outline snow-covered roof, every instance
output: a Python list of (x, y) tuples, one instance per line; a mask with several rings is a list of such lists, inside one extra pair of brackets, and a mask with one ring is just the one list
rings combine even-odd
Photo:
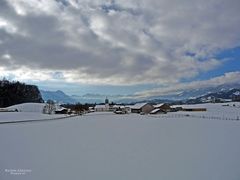
[(138, 103), (134, 105), (130, 108), (133, 109), (139, 109), (146, 105), (147, 104), (149, 103)]
[(149, 113), (152, 114), (150, 113), (155, 113), (159, 111), (161, 109), (158, 108), (153, 110)]
[(106, 106), (104, 105), (97, 105), (96, 104), (95, 109), (102, 108), (106, 108)]
[(165, 104), (166, 103), (163, 103), (159, 104), (153, 106), (156, 108), (158, 108)]
[(59, 107), (55, 109), (57, 110), (55, 111), (61, 111), (66, 110), (68, 109), (63, 107)]
[(114, 105), (113, 108), (121, 108), (122, 109), (126, 107), (122, 105), (121, 105)]
[(160, 104), (154, 105), (154, 108), (160, 108), (165, 105), (170, 106), (170, 105), (166, 103), (162, 103)]

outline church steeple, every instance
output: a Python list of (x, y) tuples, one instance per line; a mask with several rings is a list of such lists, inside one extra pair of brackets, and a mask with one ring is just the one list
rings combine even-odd
[(105, 103), (105, 104), (109, 104), (109, 101), (107, 97), (106, 96)]
[(105, 105), (106, 111), (110, 111), (109, 110), (110, 105), (109, 107), (109, 101), (107, 97), (106, 97), (105, 101)]

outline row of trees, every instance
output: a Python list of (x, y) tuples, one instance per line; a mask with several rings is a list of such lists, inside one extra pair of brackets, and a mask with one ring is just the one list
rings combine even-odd
[(78, 103), (76, 104), (67, 104), (61, 105), (66, 108), (71, 109), (71, 111), (74, 111), (78, 113), (82, 112), (87, 111), (90, 109), (88, 108), (94, 106), (94, 104), (84, 104)]
[[(60, 106), (68, 109), (70, 109), (70, 111), (75, 112), (79, 114), (81, 113), (89, 110), (89, 107), (92, 107), (96, 105), (94, 104), (84, 104), (79, 103), (75, 104), (64, 104)], [(53, 100), (47, 100), (46, 104), (43, 110), (43, 113), (46, 114), (52, 114), (57, 110), (56, 108), (57, 106)]]

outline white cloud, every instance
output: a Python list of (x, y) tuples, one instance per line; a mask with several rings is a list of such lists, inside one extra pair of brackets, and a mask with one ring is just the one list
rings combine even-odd
[(0, 29), (3, 29), (7, 32), (11, 34), (14, 33), (18, 32), (17, 31), (17, 27), (16, 27), (12, 24), (6, 20), (0, 17)]
[(58, 12), (59, 8), (56, 3), (55, 1), (47, 1), (29, 0), (8, 0), (9, 3), (14, 9), (18, 15), (25, 16), (29, 14), (29, 13), (38, 14), (46, 13), (49, 14), (54, 14)]
[(3, 60), (4, 59), (7, 59), (8, 60), (12, 58), (10, 54), (6, 54), (2, 55)]
[[(184, 0), (180, 1), (154, 0), (136, 0), (128, 1), (124, 0), (106, 1), (96, 0), (68, 1), (64, 0), (50, 1), (24, 0), (4, 0), (5, 4), (0, 9), (0, 53), (9, 52), (13, 58), (11, 66), (2, 63), (2, 67), (9, 68), (23, 67), (41, 72), (61, 72), (67, 80), (73, 82), (117, 84), (133, 84), (152, 83), (167, 84), (178, 83), (183, 79), (187, 79), (195, 77), (202, 72), (209, 71), (223, 65), (224, 62), (214, 58), (216, 54), (222, 50), (236, 47), (240, 45), (239, 32), (240, 27), (239, 0), (214, 0), (210, 1)], [(25, 36), (19, 36), (17, 32), (24, 32)], [(1, 33), (1, 29), (7, 32), (6, 34)]]
[(22, 67), (18, 69), (13, 69), (15, 70), (8, 69), (1, 67), (0, 68), (0, 76), (1, 78), (6, 77), (13, 80), (26, 81), (30, 81), (28, 80), (35, 81), (44, 81), (49, 80), (56, 81), (56, 79), (54, 79), (54, 74), (50, 71), (42, 70), (42, 71), (31, 69), (24, 67)]

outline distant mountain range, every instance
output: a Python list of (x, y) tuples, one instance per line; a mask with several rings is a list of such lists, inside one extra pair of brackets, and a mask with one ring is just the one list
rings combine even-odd
[(240, 89), (240, 84), (225, 84), (221, 85), (213, 87), (202, 88), (187, 90), (181, 92), (181, 93), (176, 94), (172, 94), (161, 96), (157, 96), (149, 98), (151, 99), (163, 99), (176, 100), (193, 99), (202, 96), (212, 93), (222, 92), (226, 92), (231, 90), (234, 89)]
[(137, 96), (131, 95), (113, 95), (91, 94), (86, 94), (81, 96), (77, 95), (67, 95), (63, 92), (59, 90), (57, 91), (46, 91), (42, 90), (40, 91), (44, 100), (52, 99), (53, 100), (62, 103), (78, 103), (76, 102), (85, 103), (103, 103), (106, 97), (111, 101), (109, 102), (122, 103), (129, 103), (143, 102), (145, 101), (153, 103), (171, 102), (178, 101), (185, 101), (189, 100), (193, 101), (195, 99), (196, 101), (200, 101), (200, 100), (208, 97), (209, 96), (226, 99), (231, 99), (231, 95), (236, 92), (240, 90), (240, 84), (225, 84), (220, 86), (212, 87), (187, 90), (177, 94), (172, 94), (161, 96), (155, 96), (142, 99), (138, 98), (135, 97)]
[(136, 102), (136, 99), (129, 97), (131, 96), (121, 95), (111, 95), (93, 94), (89, 93), (81, 96), (77, 95), (68, 95), (64, 93), (65, 92), (59, 90), (55, 91), (50, 91), (40, 90), (42, 96), (45, 102), (46, 101), (49, 99), (53, 100), (60, 103), (78, 103), (78, 102), (83, 104), (84, 103), (104, 103), (106, 97), (107, 98), (112, 102), (119, 103), (123, 103)]
[(46, 101), (50, 99), (60, 103), (68, 103), (72, 104), (73, 102), (73, 104), (77, 102), (78, 101), (73, 98), (67, 95), (62, 91), (58, 90), (59, 91), (48, 91), (40, 90), (40, 92), (44, 101)]
[(240, 88), (235, 88), (233, 89), (227, 90), (223, 90), (218, 92), (206, 94), (206, 95), (191, 99), (189, 99), (185, 102), (187, 103), (194, 104), (198, 103), (215, 102), (222, 102), (230, 100), (234, 99), (233, 98), (233, 96), (239, 96), (240, 94)]

